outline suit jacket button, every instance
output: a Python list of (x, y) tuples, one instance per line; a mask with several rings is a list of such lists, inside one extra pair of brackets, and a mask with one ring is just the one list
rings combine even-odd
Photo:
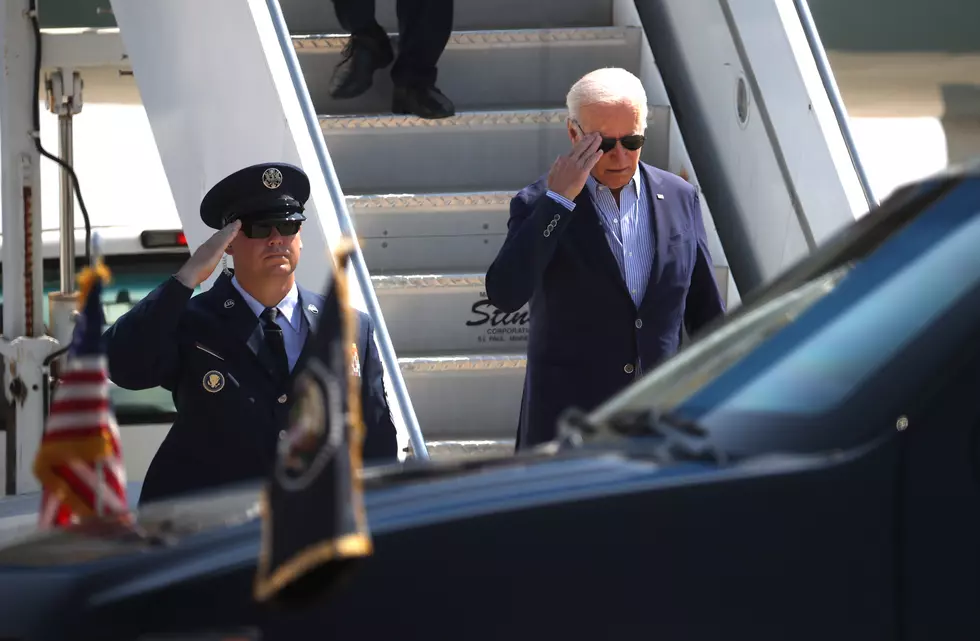
[(634, 366), (631, 364), (626, 364), (624, 367), (624, 372), (628, 374), (632, 374), (634, 371)]
[(636, 319), (634, 325), (635, 323), (635, 327), (638, 329), (642, 328), (643, 324), (643, 323), (642, 319)]
[(282, 395), (278, 397), (277, 401), (281, 404), (285, 404), (288, 398), (286, 394), (282, 394)]

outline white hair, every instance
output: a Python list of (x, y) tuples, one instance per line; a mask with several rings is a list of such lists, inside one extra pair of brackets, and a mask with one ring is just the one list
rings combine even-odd
[(601, 68), (585, 75), (573, 84), (566, 96), (566, 104), (568, 111), (568, 117), (572, 120), (578, 121), (582, 107), (594, 104), (614, 104), (628, 102), (639, 107), (641, 126), (645, 130), (647, 123), (648, 111), (646, 92), (639, 78), (623, 68)]

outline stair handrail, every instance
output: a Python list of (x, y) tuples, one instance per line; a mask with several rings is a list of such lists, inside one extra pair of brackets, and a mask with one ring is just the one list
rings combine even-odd
[[(356, 239), (353, 223), (347, 208), (346, 201), (324, 140), (318, 119), (278, 0), (266, 0), (280, 47), (310, 135), (342, 232)], [(355, 243), (351, 262), (359, 283), (369, 314), (373, 320), (383, 362), (391, 379), (403, 421), (407, 428), (415, 458), (429, 460), (429, 454), (408, 393), (391, 339), (381, 314), (379, 302), (372, 286), (369, 272), (359, 244)]]
[(849, 127), (847, 113), (824, 47), (815, 25), (807, 0), (794, 0), (795, 7), (824, 88), (832, 107), (852, 165), (857, 175), (870, 211), (879, 203), (874, 195), (868, 178), (860, 158)]

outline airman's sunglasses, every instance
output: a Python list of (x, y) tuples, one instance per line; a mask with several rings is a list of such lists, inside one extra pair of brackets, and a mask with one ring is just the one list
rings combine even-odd
[(298, 233), (302, 225), (302, 221), (282, 221), (278, 222), (265, 222), (243, 223), (241, 229), (246, 237), (252, 239), (263, 239), (267, 238), (271, 235), (272, 229), (276, 229), (281, 236), (291, 236)]
[[(641, 134), (631, 134), (620, 138), (602, 137), (599, 149), (604, 153), (611, 151), (616, 145), (618, 141), (626, 150), (633, 151), (639, 150), (645, 144), (645, 135)], [(581, 125), (576, 120), (575, 123), (583, 135), (587, 135)]]

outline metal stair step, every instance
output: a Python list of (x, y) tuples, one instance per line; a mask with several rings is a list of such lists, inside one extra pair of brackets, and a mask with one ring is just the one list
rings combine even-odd
[(496, 255), (506, 235), (510, 201), (515, 193), (511, 191), (487, 191), (483, 192), (427, 194), (394, 194), (347, 197), (347, 203), (368, 268), (373, 273), (449, 273), (485, 271)]
[(472, 457), (504, 456), (514, 454), (515, 439), (504, 439), (502, 440), (453, 440), (427, 441), (426, 445), (431, 460), (449, 460)]
[[(439, 63), (439, 86), (461, 110), (484, 109), (562, 103), (568, 88), (578, 77), (599, 66), (638, 67), (640, 57), (642, 34), (638, 27), (573, 27), (551, 29), (490, 29), (453, 32)], [(44, 68), (63, 67), (85, 69), (86, 97), (93, 101), (140, 104), (139, 91), (132, 75), (119, 73), (130, 69), (118, 28), (103, 29), (46, 30), (43, 35), (43, 64)], [(291, 36), (314, 105), (322, 114), (367, 113), (390, 113), (392, 88), (389, 68), (376, 72), (372, 88), (357, 98), (337, 101), (329, 97), (329, 79), (350, 37), (345, 31)], [(390, 35), (397, 52), (397, 34)]]
[[(453, 25), (455, 29), (508, 29), (553, 27), (604, 26), (612, 23), (612, 0), (510, 0), (455, 0), (453, 11)], [(331, 32), (335, 33), (343, 31), (335, 15), (332, 4), (328, 2), (305, 0), (280, 0), (280, 5), (290, 30), (295, 33)], [(381, 0), (376, 3), (375, 17), (378, 23), (388, 30), (397, 30), (396, 0)]]
[(453, 439), (503, 439), (514, 438), (518, 422), (525, 367), (525, 356), (517, 354), (400, 358), (399, 363), (424, 437), (428, 440)]
[[(598, 67), (638, 68), (642, 31), (637, 27), (593, 27), (589, 28), (455, 31), (438, 63), (438, 87), (455, 103), (457, 110), (481, 110), (563, 103), (569, 87), (581, 76)], [(312, 100), (320, 114), (378, 114), (391, 112), (392, 86), (389, 67), (375, 73), (373, 86), (364, 94), (353, 99), (335, 100), (329, 96), (329, 80), (349, 39), (346, 35), (292, 36)]]
[(371, 277), (392, 340), (397, 353), (404, 356), (455, 353), (477, 354), (482, 353), (516, 353), (525, 351), (529, 332), (527, 307), (512, 313), (505, 313), (492, 306), (486, 298), (483, 273), (466, 274), (400, 275)]
[[(489, 184), (505, 186), (516, 191), (544, 174), (558, 155), (569, 149), (565, 108), (459, 112), (455, 117), (437, 120), (425, 120), (414, 116), (392, 115), (358, 116), (320, 116), (320, 124), (342, 187), (347, 194), (383, 193), (465, 192), (485, 190)], [(651, 106), (646, 144), (641, 157), (650, 164), (665, 168), (668, 159), (670, 110), (667, 106)]]

